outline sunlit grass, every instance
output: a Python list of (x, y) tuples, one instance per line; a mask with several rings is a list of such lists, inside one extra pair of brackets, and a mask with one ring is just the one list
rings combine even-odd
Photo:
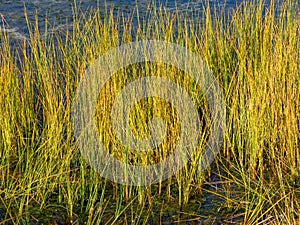
[[(206, 193), (205, 188), (210, 174), (219, 174), (222, 188), (214, 193), (224, 199), (224, 205), (216, 206), (223, 217), (223, 222), (232, 218), (243, 224), (298, 224), (300, 209), (300, 65), (300, 21), (299, 6), (292, 3), (281, 4), (280, 14), (276, 14), (274, 2), (267, 8), (261, 3), (245, 3), (233, 12), (230, 19), (221, 14), (215, 16), (208, 7), (204, 12), (202, 21), (190, 21), (177, 12), (171, 13), (162, 8), (153, 11), (150, 20), (140, 19), (140, 24), (136, 25), (121, 15), (113, 17), (113, 10), (103, 15), (97, 11), (85, 14), (75, 12), (71, 30), (56, 32), (42, 35), (38, 29), (38, 21), (34, 24), (28, 23), (30, 39), (15, 43), (6, 32), (0, 34), (0, 220), (17, 224), (40, 221), (46, 223), (77, 221), (89, 224), (110, 223), (143, 224), (153, 217), (158, 224), (166, 211), (175, 209), (186, 213), (187, 218), (203, 219), (200, 206)], [(188, 75), (176, 68), (163, 64), (144, 63), (132, 65), (121, 70), (112, 77), (100, 93), (97, 111), (97, 122), (100, 138), (109, 151), (121, 161), (144, 165), (156, 163), (170, 155), (177, 143), (180, 129), (180, 119), (171, 104), (158, 98), (149, 98), (136, 104), (130, 114), (132, 132), (141, 138), (147, 138), (150, 134), (147, 124), (154, 116), (162, 117), (168, 126), (167, 137), (156, 150), (138, 152), (125, 148), (115, 137), (111, 125), (110, 110), (115, 97), (128, 83), (142, 76), (154, 75), (168, 78), (184, 88), (197, 106), (202, 123), (201, 137), (195, 153), (188, 164), (171, 178), (148, 187), (122, 186), (102, 178), (83, 160), (74, 138), (71, 111), (76, 89), (86, 70), (100, 55), (121, 44), (146, 39), (166, 41), (182, 45), (202, 57), (212, 71), (222, 88), (225, 99), (228, 122), (224, 135), (224, 143), (213, 170), (199, 172), (198, 165), (210, 131), (210, 115), (205, 98), (201, 90)], [(175, 220), (184, 219), (178, 215)]]

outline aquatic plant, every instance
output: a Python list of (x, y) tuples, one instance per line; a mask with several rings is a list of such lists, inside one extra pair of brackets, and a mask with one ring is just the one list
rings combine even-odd
[[(21, 41), (12, 40), (7, 32), (0, 32), (0, 209), (0, 224), (10, 223), (48, 223), (77, 221), (81, 223), (94, 224), (132, 223), (145, 224), (149, 221), (162, 224), (164, 216), (177, 210), (177, 214), (169, 215), (175, 220), (202, 220), (210, 216), (201, 216), (201, 206), (208, 191), (223, 199), (214, 207), (223, 223), (231, 220), (245, 224), (299, 224), (300, 160), (299, 144), (300, 130), (300, 40), (300, 20), (299, 7), (296, 3), (287, 1), (278, 7), (273, 0), (267, 8), (262, 1), (244, 2), (229, 15), (212, 13), (209, 5), (203, 12), (202, 21), (190, 19), (180, 11), (168, 12), (165, 8), (151, 9), (151, 16), (140, 17), (138, 24), (134, 24), (131, 18), (117, 13), (113, 9), (103, 14), (98, 11), (83, 13), (75, 9), (70, 30), (52, 32), (48, 23), (48, 35), (40, 34), (37, 18), (34, 25), (28, 21), (29, 38)], [(187, 74), (177, 68), (161, 63), (143, 63), (131, 65), (117, 72), (100, 93), (97, 111), (97, 120), (99, 136), (111, 153), (124, 162), (147, 164), (160, 161), (170, 154), (177, 141), (181, 121), (171, 104), (160, 99), (150, 98), (136, 104), (131, 114), (132, 131), (142, 138), (149, 136), (148, 120), (154, 116), (162, 117), (169, 127), (166, 139), (158, 149), (137, 154), (124, 148), (115, 137), (110, 122), (110, 107), (116, 95), (129, 82), (139, 77), (154, 74), (171, 79), (187, 91), (197, 106), (203, 123), (202, 133), (196, 152), (186, 166), (169, 179), (147, 187), (140, 187), (120, 185), (104, 179), (91, 168), (82, 157), (73, 134), (72, 115), (72, 104), (78, 84), (87, 69), (100, 55), (121, 44), (146, 39), (166, 41), (178, 44), (187, 48), (200, 56), (212, 71), (222, 88), (225, 98), (228, 122), (224, 135), (223, 147), (211, 170), (199, 171), (198, 163), (210, 132), (210, 113), (202, 91)], [(219, 181), (208, 181), (212, 175), (217, 176)], [(207, 187), (217, 184), (215, 191)]]

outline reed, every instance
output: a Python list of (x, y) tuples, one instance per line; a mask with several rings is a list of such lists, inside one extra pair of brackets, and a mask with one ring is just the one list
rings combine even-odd
[[(158, 223), (162, 223), (164, 214), (171, 210), (181, 212), (176, 220), (201, 218), (201, 203), (207, 192), (205, 186), (211, 174), (218, 174), (222, 188), (212, 193), (224, 199), (224, 205), (216, 206), (223, 215), (222, 222), (232, 219), (237, 223), (248, 224), (299, 224), (300, 202), (300, 143), (300, 20), (299, 5), (286, 0), (278, 9), (274, 1), (266, 8), (261, 0), (243, 3), (227, 17), (224, 13), (214, 14), (209, 5), (204, 11), (201, 21), (189, 20), (188, 15), (178, 11), (171, 13), (162, 7), (150, 10), (151, 17), (140, 17), (137, 25), (131, 19), (112, 9), (103, 14), (98, 11), (82, 13), (76, 8), (70, 30), (50, 32), (43, 36), (38, 29), (38, 18), (33, 25), (28, 20), (29, 40), (15, 42), (5, 31), (0, 34), (0, 225), (9, 222), (15, 224), (73, 222), (92, 224), (107, 223), (146, 224), (151, 218)], [(212, 170), (199, 171), (198, 163), (210, 132), (210, 114), (206, 100), (199, 86), (184, 72), (174, 67), (160, 63), (142, 63), (129, 66), (118, 71), (107, 83), (100, 94), (97, 109), (97, 124), (100, 138), (110, 153), (122, 161), (134, 164), (147, 165), (159, 162), (171, 154), (177, 143), (180, 130), (180, 119), (172, 105), (158, 98), (149, 98), (135, 104), (130, 116), (132, 132), (141, 138), (149, 138), (150, 132), (147, 122), (155, 116), (165, 119), (168, 129), (166, 138), (155, 151), (136, 152), (124, 147), (114, 135), (110, 117), (111, 107), (116, 96), (128, 83), (142, 76), (154, 75), (170, 79), (186, 90), (196, 105), (202, 120), (201, 137), (195, 152), (188, 164), (169, 179), (147, 187), (123, 186), (104, 179), (91, 168), (82, 157), (73, 134), (72, 115), (72, 104), (79, 81), (83, 78), (86, 68), (105, 52), (122, 44), (145, 39), (166, 41), (179, 44), (201, 56), (215, 76), (223, 90), (228, 124), (225, 130), (223, 147)], [(48, 23), (48, 32), (52, 29)]]

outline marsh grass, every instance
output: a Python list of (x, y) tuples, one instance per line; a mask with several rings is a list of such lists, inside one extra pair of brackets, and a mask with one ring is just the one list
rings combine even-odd
[[(180, 214), (174, 220), (203, 219), (201, 205), (206, 192), (204, 187), (211, 174), (219, 174), (221, 187), (212, 192), (225, 200), (221, 205), (216, 205), (224, 223), (231, 219), (244, 224), (299, 224), (300, 173), (300, 116), (300, 23), (299, 6), (288, 2), (281, 5), (279, 15), (275, 13), (276, 4), (272, 1), (268, 9), (260, 2), (243, 4), (233, 11), (230, 19), (223, 14), (214, 15), (209, 7), (205, 8), (201, 22), (188, 20), (178, 12), (171, 13), (162, 8), (151, 11), (151, 17), (140, 18), (138, 26), (133, 24), (132, 19), (112, 10), (102, 14), (98, 11), (83, 14), (75, 10), (71, 30), (52, 32), (45, 36), (38, 29), (38, 19), (33, 25), (28, 21), (29, 39), (16, 43), (4, 32), (0, 33), (0, 210), (0, 224), (11, 223), (48, 223), (77, 221), (81, 223), (93, 224), (130, 223), (141, 224), (151, 221), (162, 224), (164, 216), (175, 209)], [(74, 139), (71, 114), (72, 103), (78, 83), (84, 75), (86, 68), (103, 53), (123, 43), (145, 39), (160, 40), (179, 44), (200, 55), (211, 69), (223, 90), (225, 98), (228, 123), (224, 133), (225, 141), (216, 162), (216, 170), (198, 171), (198, 165), (210, 131), (210, 113), (202, 91), (187, 74), (169, 65), (148, 63), (135, 64), (118, 71), (109, 81), (100, 93), (97, 111), (97, 121), (100, 137), (110, 153), (127, 163), (146, 165), (160, 161), (169, 155), (177, 142), (180, 128), (180, 119), (171, 104), (158, 98), (149, 98), (136, 104), (131, 112), (131, 126), (134, 133), (142, 138), (149, 137), (148, 121), (156, 115), (165, 120), (168, 128), (166, 140), (154, 151), (137, 153), (124, 148), (115, 137), (110, 122), (110, 107), (119, 91), (134, 79), (153, 74), (171, 79), (187, 91), (197, 106), (202, 123), (201, 137), (195, 153), (188, 164), (171, 178), (148, 187), (123, 186), (101, 178), (83, 159)]]

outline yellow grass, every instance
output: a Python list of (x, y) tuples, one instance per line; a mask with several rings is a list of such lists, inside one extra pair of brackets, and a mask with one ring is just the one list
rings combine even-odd
[(283, 3), (277, 15), (273, 0), (270, 7), (265, 8), (261, 2), (243, 4), (234, 11), (230, 19), (222, 14), (214, 15), (207, 7), (201, 21), (190, 21), (178, 12), (168, 13), (162, 8), (153, 11), (153, 18), (144, 22), (142, 17), (137, 28), (131, 20), (126, 20), (120, 15), (114, 18), (112, 9), (104, 17), (97, 11), (82, 15), (74, 11), (73, 31), (57, 32), (44, 37), (38, 29), (38, 20), (35, 25), (28, 22), (30, 38), (18, 43), (16, 49), (7, 33), (0, 33), (0, 220), (0, 225), (9, 222), (16, 224), (38, 221), (48, 224), (57, 221), (76, 221), (89, 224), (110, 223), (128, 223), (133, 219), (138, 224), (146, 223), (158, 202), (165, 201), (165, 205), (179, 204), (182, 211), (187, 210), (190, 216), (197, 218), (201, 211), (192, 213), (188, 206), (196, 203), (190, 199), (198, 199), (199, 203), (205, 195), (204, 186), (210, 175), (219, 171), (198, 171), (198, 165), (210, 131), (210, 116), (206, 101), (201, 90), (186, 73), (169, 65), (150, 63), (135, 64), (121, 70), (112, 77), (100, 94), (97, 111), (97, 123), (101, 140), (113, 155), (125, 162), (146, 165), (158, 162), (167, 157), (177, 144), (180, 127), (180, 119), (171, 104), (158, 98), (151, 98), (137, 103), (131, 113), (131, 126), (134, 134), (142, 138), (150, 137), (148, 121), (155, 116), (163, 118), (168, 126), (167, 137), (157, 149), (139, 153), (125, 148), (115, 137), (111, 126), (110, 113), (112, 102), (121, 89), (134, 79), (153, 74), (173, 80), (188, 92), (202, 116), (203, 127), (197, 151), (186, 166), (171, 178), (148, 187), (123, 186), (104, 179), (89, 166), (82, 157), (73, 134), (72, 115), (72, 104), (78, 84), (87, 69), (100, 55), (117, 46), (136, 40), (160, 40), (182, 45), (200, 56), (212, 71), (221, 86), (225, 98), (228, 123), (224, 133), (224, 143), (215, 165), (221, 170), (222, 191), (213, 193), (222, 196), (226, 204), (219, 207), (227, 219), (240, 213), (239, 222), (243, 224), (299, 224), (300, 202), (300, 63), (300, 21), (299, 6), (293, 3)]

